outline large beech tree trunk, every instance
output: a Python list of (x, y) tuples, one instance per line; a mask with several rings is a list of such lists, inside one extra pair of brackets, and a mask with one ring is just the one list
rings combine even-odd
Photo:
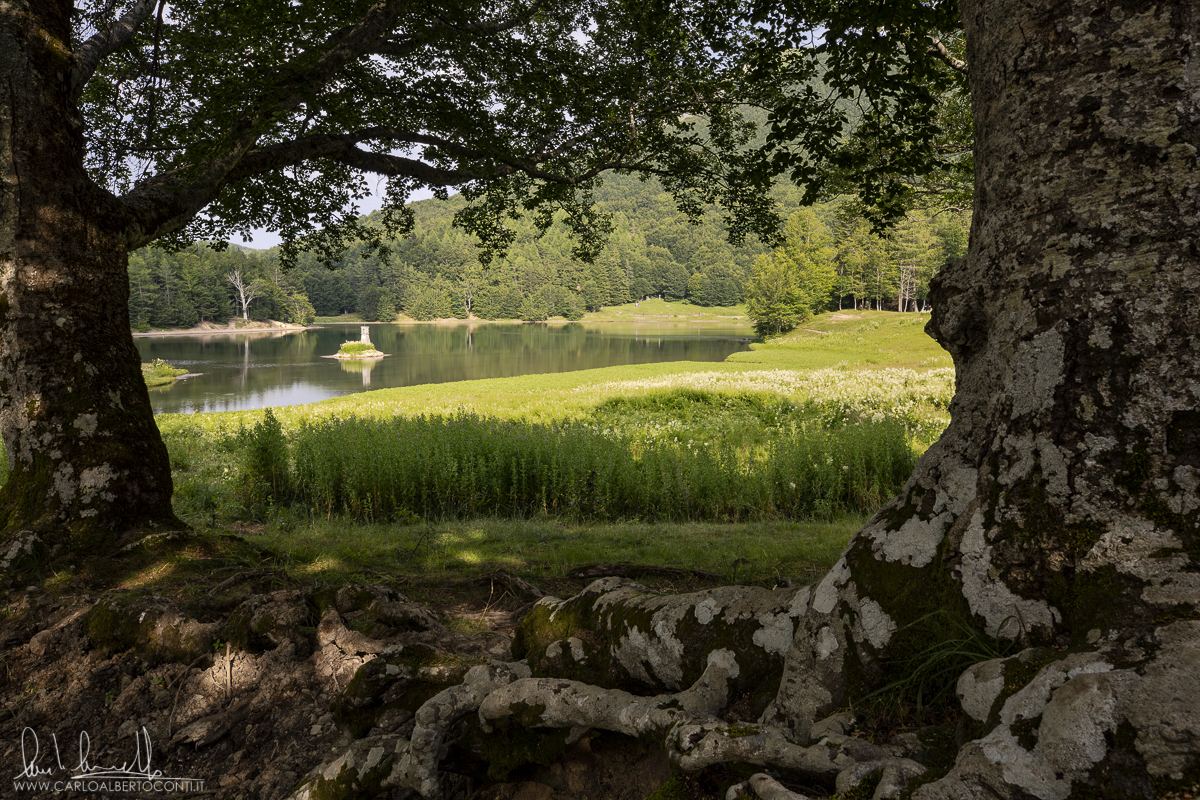
[[(10, 472), (0, 500), (0, 519), (9, 530), (65, 525), (77, 534), (177, 524), (170, 507), (171, 483), (167, 453), (156, 428), (130, 332), (126, 249), (121, 210), (115, 198), (95, 185), (83, 169), (83, 123), (69, 95), (67, 77), (71, 73), (69, 1), (5, 7), (0, 44), (0, 170), (0, 422)], [(97, 544), (85, 535), (82, 544)]]
[[(795, 641), (773, 714), (801, 730), (824, 713), (896, 674), (958, 619), (994, 635), (1056, 648), (968, 674), (959, 687), (965, 706), (991, 733), (959, 758), (961, 771), (926, 796), (1066, 796), (1075, 782), (1099, 783), (1121, 773), (1131, 794), (1145, 794), (1197, 775), (1200, 734), (1200, 675), (1194, 657), (1200, 647), (1200, 539), (1197, 535), (1200, 476), (1200, 176), (1196, 151), (1200, 141), (1200, 14), (1193, 3), (963, 1), (975, 122), (976, 202), (968, 256), (938, 276), (930, 331), (954, 356), (958, 377), (950, 427), (919, 464), (903, 492), (854, 539), (844, 557), (814, 591), (810, 613)], [(1010, 699), (1039, 670), (1044, 685), (1038, 698)], [(1023, 719), (1040, 744), (1022, 747), (1011, 732)], [(1012, 680), (1020, 665), (1027, 680)]]

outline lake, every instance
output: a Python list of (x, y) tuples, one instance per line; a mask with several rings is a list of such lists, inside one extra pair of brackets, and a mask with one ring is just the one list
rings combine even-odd
[(420, 384), (570, 371), (628, 364), (679, 361), (721, 361), (734, 352), (747, 349), (755, 334), (750, 324), (644, 322), (640, 323), (551, 324), (371, 324), (369, 333), (375, 346), (389, 357), (371, 362), (329, 359), (345, 340), (359, 340), (359, 324), (326, 325), (298, 332), (272, 331), (232, 334), (165, 335), (134, 338), (143, 362), (161, 358), (196, 375), (150, 392), (154, 413), (186, 413), (225, 411), (303, 404), (362, 391)]

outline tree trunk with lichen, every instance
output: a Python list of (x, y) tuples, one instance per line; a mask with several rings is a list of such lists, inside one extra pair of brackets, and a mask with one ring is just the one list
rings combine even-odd
[[(1173, 790), (1193, 790), (1200, 778), (1200, 414), (1200, 174), (1196, 158), (1200, 139), (1200, 13), (1190, 4), (963, 0), (976, 134), (976, 204), (969, 253), (937, 278), (930, 331), (954, 356), (958, 383), (950, 427), (919, 464), (903, 491), (854, 538), (839, 563), (789, 611), (796, 623), (777, 694), (758, 720), (728, 722), (729, 690), (741, 673), (738, 653), (697, 640), (704, 653), (679, 654), (657, 673), (704, 670), (691, 685), (667, 681), (630, 695), (611, 665), (664, 659), (663, 643), (701, 619), (703, 599), (683, 602), (662, 626), (635, 595), (544, 602), (521, 635), (534, 670), (604, 682), (609, 687), (518, 671), (472, 695), (470, 709), (486, 726), (519, 725), (531, 730), (598, 728), (661, 741), (676, 768), (687, 771), (735, 761), (847, 790), (871, 774), (881, 775), (874, 797), (896, 797), (923, 770), (902, 753), (855, 740), (829, 724), (830, 714), (909, 672), (934, 643), (974, 635), (1010, 645), (1015, 655), (980, 662), (955, 678), (968, 735), (949, 774), (926, 773), (915, 798), (1065, 798), (1104, 791), (1132, 797), (1168, 796)], [(427, 797), (447, 796), (424, 762), (423, 772), (398, 770), (392, 780)], [(760, 797), (797, 797), (762, 773), (737, 788)], [(573, 627), (582, 618), (608, 658), (589, 651)], [(604, 668), (589, 677), (580, 657)]]
[(793, 647), (773, 716), (799, 729), (894, 674), (958, 619), (992, 636), (1047, 648), (970, 670), (958, 686), (964, 707), (984, 735), (964, 749), (951, 776), (921, 790), (920, 797), (1065, 797), (1074, 791), (1115, 782), (1132, 796), (1151, 796), (1200, 777), (1200, 539), (1197, 535), (1200, 475), (1200, 305), (1200, 173), (1197, 162), (1200, 63), (1194, 51), (1200, 16), (1191, 4), (1105, 4), (963, 0), (975, 123), (976, 203), (968, 257), (948, 267), (935, 284), (930, 332), (954, 355), (958, 380), (950, 427), (920, 463), (903, 492), (864, 529), (814, 592), (810, 614)]
[[(0, 370), (0, 423), (10, 471), (0, 499), (0, 520), (8, 531), (65, 526), (80, 534), (178, 524), (169, 506), (172, 488), (166, 451), (156, 428), (129, 327), (127, 257), (121, 217), (115, 198), (95, 185), (84, 170), (83, 122), (67, 86), (74, 60), (69, 49), (71, 3), (8, 4), (0, 13), (0, 72), (7, 78), (0, 86)], [(88, 534), (79, 543), (92, 547), (100, 543)]]

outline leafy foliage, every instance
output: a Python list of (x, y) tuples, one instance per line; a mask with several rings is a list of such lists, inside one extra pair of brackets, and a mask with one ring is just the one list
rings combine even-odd
[(973, 168), (970, 157), (971, 123), (957, 3), (947, 0), (878, 3), (871, 0), (791, 0), (780, 3), (756, 3), (750, 15), (764, 39), (756, 80), (784, 75), (784, 97), (772, 107), (769, 132), (753, 163), (763, 174), (786, 174), (804, 189), (806, 201), (813, 202), (852, 190), (861, 200), (877, 231), (922, 203), (963, 208), (970, 197)]
[(747, 310), (760, 334), (776, 334), (787, 331), (827, 306), (836, 282), (833, 260), (834, 251), (828, 230), (812, 210), (805, 208), (793, 215), (786, 225), (784, 242), (773, 254), (759, 258), (747, 292)]
[(756, 330), (761, 336), (776, 335), (791, 330), (811, 315), (811, 311), (800, 288), (797, 276), (785, 260), (764, 255), (759, 258), (747, 287), (746, 298), (747, 315), (754, 321)]
[[(329, 0), (300, 4), (276, 0), (240, 7), (203, 0), (124, 6), (96, 1), (77, 15), (76, 40), (104, 34), (125, 11), (142, 18), (132, 39), (103, 62), (81, 91), (90, 168), (96, 180), (144, 211), (134, 245), (156, 240), (177, 248), (195, 240), (222, 241), (260, 227), (280, 232), (285, 240), (280, 256), (289, 265), (303, 250), (330, 264), (349, 246), (390, 259), (391, 243), (414, 222), (404, 202), (419, 187), (459, 190), (470, 203), (456, 211), (455, 222), (477, 235), (485, 262), (514, 244), (513, 221), (528, 211), (539, 232), (560, 220), (574, 238), (573, 258), (593, 260), (612, 224), (592, 202), (599, 175), (612, 169), (659, 176), (686, 215), (697, 216), (714, 203), (728, 209), (731, 236), (738, 242), (751, 230), (770, 237), (776, 224), (763, 177), (740, 167), (755, 130), (740, 113), (747, 104), (768, 105), (776, 93), (775, 82), (746, 83), (743, 76), (757, 37), (737, 3), (681, 0), (651, 6), (620, 2), (527, 3), (448, 0), (414, 6), (397, 1)], [(370, 174), (385, 180), (387, 202), (375, 225), (365, 224), (356, 206), (368, 194)]]

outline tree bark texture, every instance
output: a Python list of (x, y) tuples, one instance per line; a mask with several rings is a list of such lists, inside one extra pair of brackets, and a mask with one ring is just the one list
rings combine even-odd
[(750, 708), (760, 711), (776, 692), (784, 658), (793, 637), (795, 620), (806, 611), (809, 588), (772, 590), (757, 587), (735, 586), (680, 595), (661, 595), (626, 579), (606, 578), (595, 581), (572, 599), (542, 598), (521, 623), (512, 647), (514, 657), (527, 660), (535, 677), (566, 677), (593, 685), (640, 693), (681, 690), (694, 684), (708, 667), (708, 653), (722, 648), (734, 653), (740, 672), (730, 683), (730, 691), (744, 698)]
[(2, 518), (9, 530), (67, 523), (79, 534), (177, 523), (170, 508), (171, 482), (167, 454), (156, 427), (130, 333), (126, 246), (120, 204), (90, 179), (83, 166), (83, 122), (69, 91), (74, 59), (71, 53), (70, 1), (7, 3), (0, 12), (0, 137), (0, 353), (0, 423), (10, 469), (2, 500)]
[[(919, 797), (1068, 797), (1075, 786), (1121, 780), (1135, 797), (1195, 780), (1200, 764), (1200, 674), (1186, 656), (1200, 646), (1200, 539), (1197, 535), (1200, 476), (1200, 270), (1198, 266), (1200, 103), (1200, 19), (1195, 5), (994, 0), (963, 0), (975, 124), (976, 202), (968, 256), (944, 270), (935, 283), (930, 331), (953, 355), (958, 376), (950, 426), (897, 497), (853, 540), (843, 558), (818, 586), (792, 649), (773, 715), (799, 731), (839, 704), (898, 675), (931, 642), (952, 634), (954, 620), (966, 622), (994, 638), (1019, 638), (1046, 648), (963, 677), (964, 702), (991, 733), (965, 749), (954, 774), (920, 791)], [(1016, 739), (1022, 723), (1036, 743)]]

